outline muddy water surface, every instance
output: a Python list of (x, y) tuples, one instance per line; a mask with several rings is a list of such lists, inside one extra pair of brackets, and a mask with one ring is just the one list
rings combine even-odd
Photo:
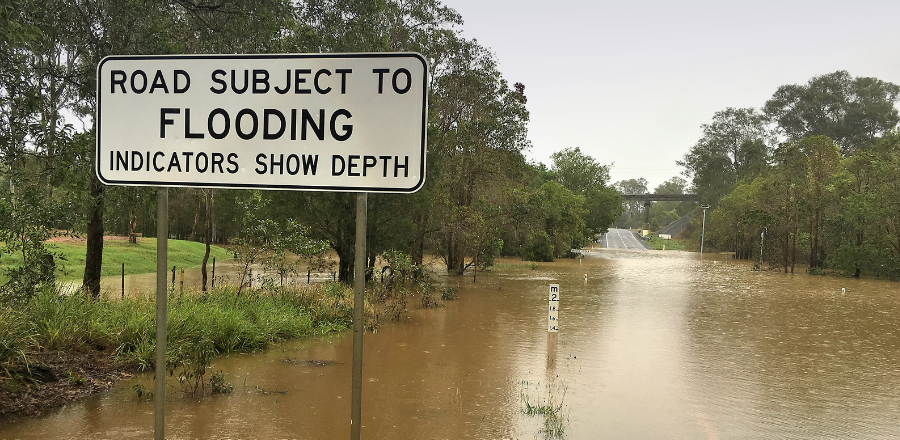
[[(629, 439), (664, 438), (709, 439), (748, 438), (898, 438), (900, 427), (900, 285), (893, 282), (753, 272), (747, 264), (689, 253), (600, 251), (582, 261), (566, 260), (531, 268), (519, 261), (508, 260), (473, 284), (470, 278), (446, 278), (446, 283), (460, 286), (460, 299), (433, 310), (414, 309), (408, 322), (385, 326), (365, 337), (363, 427), (364, 438), (484, 439), (545, 438), (547, 417), (522, 414), (526, 405), (558, 404), (566, 439), (616, 438)], [(170, 438), (264, 438), (349, 439), (351, 334), (282, 343), (264, 353), (230, 356), (214, 362), (234, 386), (234, 394), (193, 400), (170, 387), (167, 404), (167, 433)], [(140, 400), (131, 390), (139, 382), (152, 389), (151, 375), (122, 382), (113, 391), (67, 407), (49, 416), (0, 425), (1, 438), (152, 438), (153, 403)], [(547, 292), (549, 283), (561, 285), (560, 332), (554, 337), (546, 334)]]

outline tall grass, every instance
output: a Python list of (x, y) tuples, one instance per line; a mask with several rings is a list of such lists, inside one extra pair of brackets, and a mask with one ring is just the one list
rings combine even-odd
[[(277, 341), (339, 331), (351, 327), (353, 310), (352, 291), (342, 284), (330, 283), (266, 290), (255, 290), (241, 295), (232, 287), (218, 288), (206, 294), (169, 294), (167, 313), (167, 362), (179, 362), (187, 352), (201, 346), (212, 355), (260, 350)], [(144, 369), (153, 367), (155, 356), (155, 301), (151, 299), (95, 300), (80, 294), (65, 296), (52, 289), (44, 289), (19, 311), (6, 308), (0, 310), (0, 366), (19, 361), (29, 350), (41, 349), (70, 351), (89, 350), (111, 350), (120, 361)]]
[(6, 367), (9, 363), (18, 361), (27, 362), (25, 350), (34, 344), (34, 333), (29, 324), (21, 312), (8, 307), (0, 307), (0, 373), (6, 376), (8, 372)]

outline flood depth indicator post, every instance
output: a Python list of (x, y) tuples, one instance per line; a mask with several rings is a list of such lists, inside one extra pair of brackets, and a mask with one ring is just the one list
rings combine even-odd
[[(362, 341), (364, 330), (364, 312), (367, 192), (412, 193), (420, 189), (425, 182), (428, 65), (424, 57), (416, 53), (354, 53), (346, 54), (174, 55), (108, 56), (97, 65), (97, 90), (95, 174), (106, 185), (158, 187), (156, 366), (154, 439), (165, 439), (165, 371), (167, 275), (168, 187), (182, 187), (352, 192), (357, 194), (355, 279), (354, 286), (354, 336), (351, 411), (351, 439), (361, 438)], [(228, 74), (245, 76), (244, 89), (229, 87)], [(315, 133), (314, 138), (306, 139), (307, 124)], [(140, 139), (141, 149), (134, 149), (135, 139)]]
[(560, 293), (558, 284), (551, 284), (549, 287), (548, 314), (548, 333), (554, 333), (558, 332), (559, 326), (559, 299)]

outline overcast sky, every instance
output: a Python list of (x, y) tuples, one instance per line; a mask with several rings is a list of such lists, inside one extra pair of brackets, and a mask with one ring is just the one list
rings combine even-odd
[(854, 77), (871, 76), (900, 85), (900, 1), (695, 1), (459, 0), (444, 0), (444, 4), (457, 10), (464, 18), (463, 35), (493, 50), (508, 83), (523, 82), (530, 112), (529, 137), (533, 146), (527, 157), (549, 165), (549, 154), (567, 147), (578, 147), (604, 164), (612, 164), (611, 181), (645, 177), (650, 190), (684, 170), (675, 164), (699, 139), (701, 124), (708, 123), (715, 112), (730, 107), (762, 107), (781, 84), (805, 84), (811, 77), (845, 69)]

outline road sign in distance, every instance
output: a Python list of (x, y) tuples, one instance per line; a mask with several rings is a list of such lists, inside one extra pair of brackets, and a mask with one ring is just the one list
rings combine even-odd
[(427, 98), (427, 64), (422, 56), (415, 53), (369, 53), (361, 54), (205, 55), (147, 56), (109, 56), (98, 65), (96, 172), (102, 182), (113, 185), (128, 185), (410, 193), (422, 187), (425, 177)]

